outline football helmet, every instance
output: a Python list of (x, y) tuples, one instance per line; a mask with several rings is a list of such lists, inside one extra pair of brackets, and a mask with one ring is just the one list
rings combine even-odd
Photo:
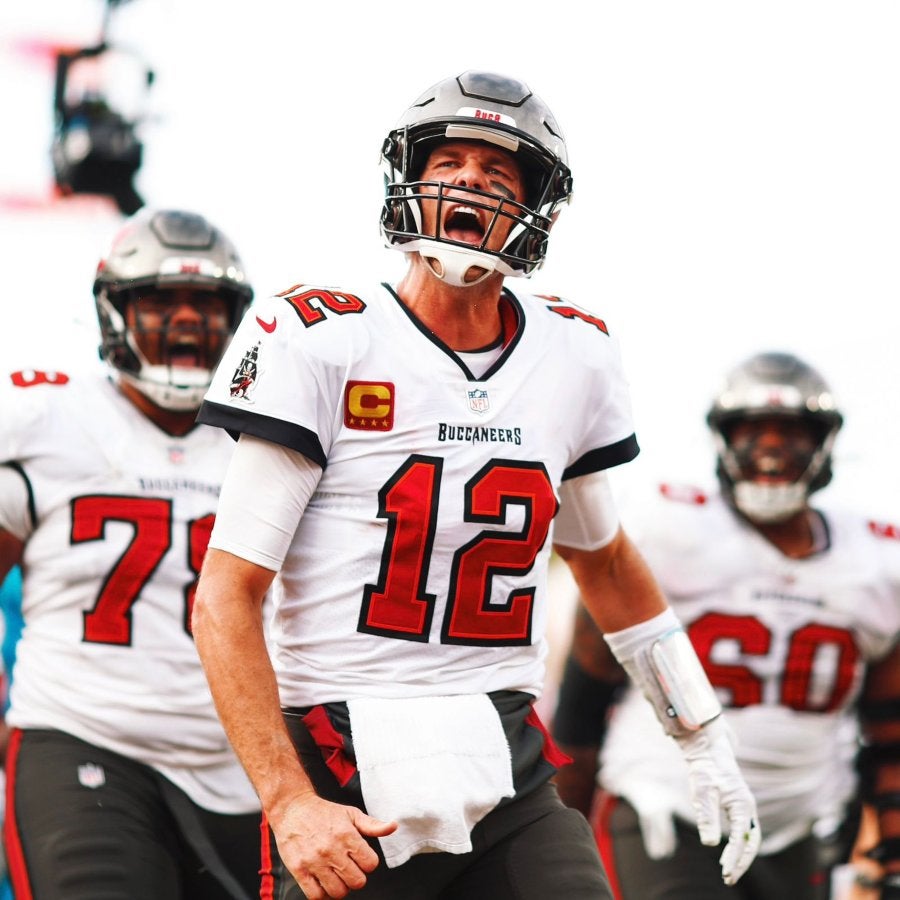
[[(252, 299), (253, 291), (246, 279), (243, 265), (230, 239), (200, 215), (185, 211), (142, 209), (126, 223), (97, 267), (93, 290), (101, 334), (100, 355), (116, 372), (118, 378), (133, 385), (157, 406), (174, 411), (185, 411), (198, 408), (229, 340)], [(172, 290), (178, 288), (208, 291), (226, 300), (228, 319), (226, 330), (212, 324), (205, 314), (194, 338), (199, 365), (179, 365), (179, 348), (169, 341), (168, 325), (177, 307)], [(157, 325), (161, 359), (150, 362), (142, 346), (142, 338), (149, 332), (139, 324), (133, 328), (128, 325), (127, 305), (149, 294), (163, 298), (163, 309), (171, 297), (171, 310)]]
[[(381, 231), (388, 246), (406, 252), (420, 252), (438, 278), (457, 286), (475, 285), (495, 271), (512, 276), (528, 276), (542, 264), (546, 253), (549, 230), (560, 205), (571, 200), (572, 184), (564, 138), (550, 110), (521, 80), (482, 71), (471, 71), (440, 81), (425, 92), (407, 110), (382, 144), (382, 160), (385, 177), (385, 199), (381, 217)], [(489, 142), (513, 153), (523, 172), (527, 196), (524, 204), (479, 189), (454, 186), (453, 193), (468, 192), (467, 205), (491, 211), (494, 217), (479, 246), (441, 237), (439, 222), (435, 234), (424, 234), (420, 202), (425, 199), (441, 201), (447, 185), (418, 181), (433, 146), (444, 140), (475, 140)], [(500, 250), (487, 249), (487, 239), (500, 217), (513, 222), (509, 236)], [(484, 270), (477, 278), (463, 279), (472, 268)]]
[[(717, 475), (726, 497), (735, 507), (753, 522), (774, 522), (784, 520), (804, 508), (810, 494), (828, 484), (832, 477), (831, 454), (834, 441), (843, 421), (829, 386), (817, 370), (794, 355), (778, 352), (765, 352), (753, 356), (741, 363), (728, 374), (707, 415), (707, 422), (712, 432), (717, 450)], [(808, 450), (788, 447), (787, 452), (792, 453), (791, 468), (801, 474), (790, 481), (768, 483), (761, 479), (750, 454), (733, 446), (732, 435), (735, 424), (746, 419), (765, 417), (788, 417), (808, 423), (814, 436)]]

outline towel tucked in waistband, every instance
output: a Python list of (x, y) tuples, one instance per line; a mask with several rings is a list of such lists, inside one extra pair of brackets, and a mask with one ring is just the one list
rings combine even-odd
[(472, 849), (470, 829), (503, 799), (514, 795), (510, 750), (497, 712), (487, 694), (391, 699), (367, 698), (348, 701), (351, 730), (363, 797), (368, 814), (386, 821), (398, 821), (397, 831), (379, 839), (388, 867), (400, 866), (416, 853), (429, 852), (469, 853)]

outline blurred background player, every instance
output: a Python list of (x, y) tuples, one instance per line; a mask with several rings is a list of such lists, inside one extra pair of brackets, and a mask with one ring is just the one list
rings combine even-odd
[(722, 892), (714, 854), (698, 842), (679, 754), (630, 687), (626, 690), (606, 723), (608, 706), (617, 698), (623, 677), (585, 613), (579, 609), (555, 716), (554, 735), (576, 762), (559, 773), (557, 785), (565, 801), (588, 814), (595, 799), (596, 773), (609, 797), (593, 810), (603, 856), (620, 897), (627, 899), (740, 897), (755, 900), (822, 898), (828, 896), (829, 860), (819, 836), (846, 822), (856, 791), (857, 713), (869, 744), (861, 755), (866, 795), (881, 809), (882, 854), (894, 870), (900, 865), (900, 705), (900, 530), (841, 511), (810, 505), (809, 497), (831, 479), (832, 445), (843, 419), (822, 376), (799, 358), (783, 353), (761, 353), (734, 368), (707, 416), (716, 445), (720, 494), (667, 484), (624, 520), (686, 629), (726, 709), (726, 719), (737, 736), (738, 760), (758, 803), (763, 837), (760, 855), (736, 889)]
[(244, 898), (258, 895), (259, 804), (217, 720), (190, 631), (194, 588), (212, 526), (220, 485), (233, 445), (221, 431), (194, 424), (196, 412), (215, 366), (253, 295), (240, 259), (228, 238), (200, 215), (176, 210), (144, 210), (126, 222), (97, 270), (94, 291), (105, 367), (71, 373), (25, 370), (5, 375), (0, 391), (0, 576), (22, 564), (24, 629), (17, 646), (10, 705), (5, 844), (15, 895), (53, 900), (81, 898)]

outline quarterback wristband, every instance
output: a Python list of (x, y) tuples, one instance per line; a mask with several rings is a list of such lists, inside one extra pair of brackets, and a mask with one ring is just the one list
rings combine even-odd
[(654, 618), (622, 630), (606, 634), (604, 639), (631, 679), (652, 704), (666, 732), (674, 737), (681, 737), (696, 731), (721, 713), (721, 707), (690, 641), (673, 611), (668, 608)]

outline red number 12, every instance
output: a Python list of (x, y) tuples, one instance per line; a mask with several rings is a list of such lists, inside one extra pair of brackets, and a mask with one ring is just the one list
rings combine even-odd
[[(488, 462), (465, 486), (464, 521), (503, 525), (510, 504), (524, 507), (524, 525), (519, 532), (484, 530), (454, 553), (449, 584), (447, 606), (441, 628), (441, 643), (492, 646), (530, 644), (535, 587), (524, 587), (510, 592), (504, 603), (490, 603), (493, 575), (526, 575), (544, 544), (558, 506), (546, 468), (538, 463), (499, 459)], [(360, 632), (423, 642), (428, 642), (436, 597), (425, 590), (435, 535), (443, 459), (412, 454), (379, 492), (379, 517), (389, 521), (378, 582), (366, 585), (358, 628)]]

